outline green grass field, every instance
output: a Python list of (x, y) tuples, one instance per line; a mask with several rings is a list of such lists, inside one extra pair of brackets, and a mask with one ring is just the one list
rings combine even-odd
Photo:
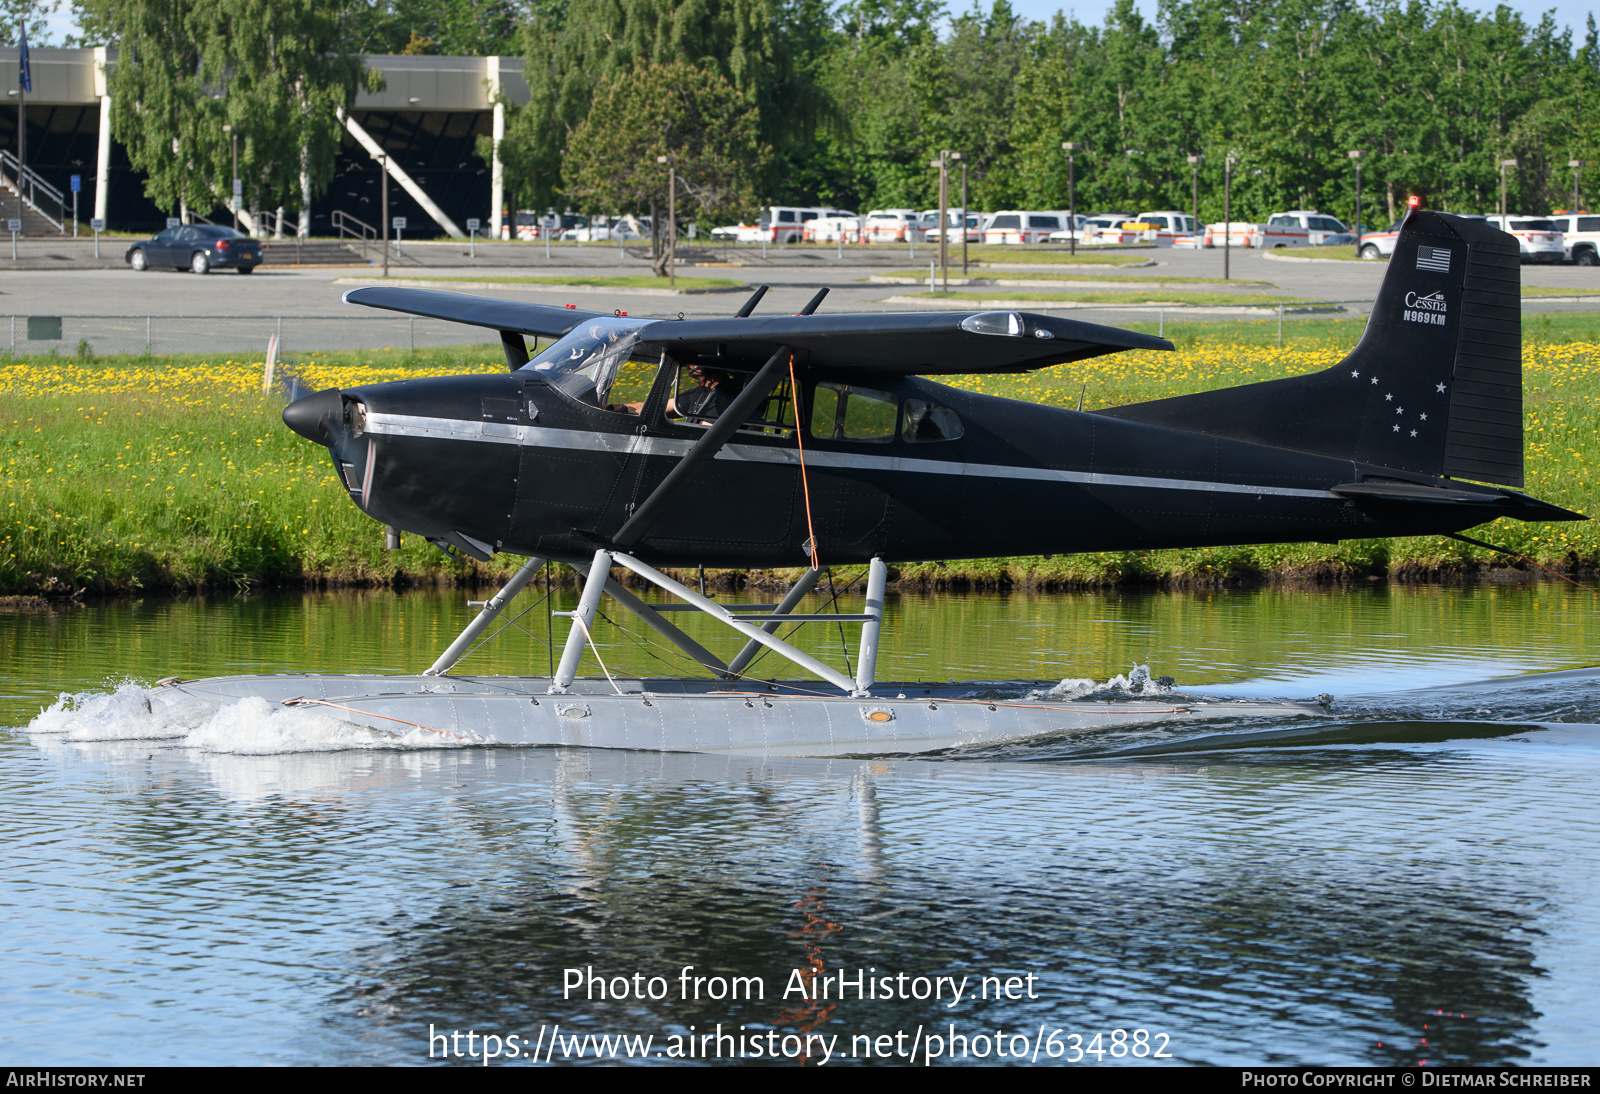
[[(283, 427), (280, 399), (261, 395), (261, 361), (197, 357), (0, 359), (0, 595), (151, 592), (325, 583), (474, 582), (508, 571), (515, 560), (458, 564), (411, 535), (400, 552), (383, 551), (382, 529), (354, 508), (336, 479), (326, 452)], [(1306, 372), (1333, 365), (1361, 336), (1361, 319), (1293, 318), (1278, 348), (1276, 320), (1168, 323), (1164, 331), (1179, 352), (1130, 352), (1025, 374), (957, 377), (956, 386), (999, 396), (1092, 409)], [(1191, 584), (1271, 578), (1403, 577), (1444, 580), (1480, 568), (1491, 556), (1452, 541), (1431, 538), (986, 560), (896, 567), (900, 583), (1065, 586), (1136, 582)], [(1600, 314), (1553, 313), (1524, 318), (1527, 492), (1580, 512), (1600, 512), (1594, 469), (1600, 456)], [(505, 363), (484, 348), (457, 351), (355, 352), (296, 358), (295, 366), (313, 390), (426, 375), (502, 372)], [(1568, 571), (1600, 565), (1600, 525), (1499, 522), (1476, 534)], [(1154, 333), (1154, 322), (1129, 326)]]

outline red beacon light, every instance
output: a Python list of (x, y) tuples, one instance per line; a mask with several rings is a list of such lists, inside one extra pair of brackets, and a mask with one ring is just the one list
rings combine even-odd
[(1412, 195), (1407, 198), (1408, 207), (1415, 209), (1420, 207), (1421, 199), (1419, 195)]

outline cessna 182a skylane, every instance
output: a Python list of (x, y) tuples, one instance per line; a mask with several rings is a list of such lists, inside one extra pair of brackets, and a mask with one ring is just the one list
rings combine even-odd
[[(1173, 349), (1160, 338), (1059, 318), (1018, 312), (822, 315), (768, 317), (750, 316), (760, 292), (732, 319), (658, 320), (402, 288), (366, 287), (346, 293), (347, 302), (499, 329), (510, 369), (506, 376), (453, 376), (326, 391), (290, 404), (283, 417), (294, 431), (328, 448), (352, 501), (378, 522), (483, 560), (500, 550), (530, 559), (430, 670), (419, 678), (235, 678), (174, 686), (200, 698), (252, 694), (329, 704), (327, 712), (372, 726), (441, 718), (495, 740), (784, 754), (910, 751), (1143, 719), (1238, 713), (1249, 704), (960, 700), (960, 688), (874, 684), (874, 665), (887, 562), (1451, 533), (1503, 516), (1536, 521), (1586, 519), (1508, 488), (1522, 485), (1519, 259), (1514, 239), (1480, 222), (1414, 209), (1407, 219), (1361, 342), (1339, 365), (1318, 373), (1086, 413), (973, 394), (926, 379), (945, 374), (1024, 371), (1131, 349)], [(570, 563), (588, 576), (555, 678), (445, 678), (443, 674), (547, 558)], [(606, 592), (711, 672), (712, 680), (583, 680), (575, 677), (601, 595)], [(827, 618), (792, 614), (817, 577), (817, 563), (869, 565), (863, 635), (854, 679), (776, 638), (779, 622)], [(721, 606), (659, 572), (661, 567), (789, 567), (812, 564), (780, 605)], [(745, 648), (724, 663), (665, 617), (698, 608), (742, 633)], [(764, 645), (839, 689), (752, 680), (742, 672)], [(682, 601), (648, 607), (608, 574), (619, 565)], [(530, 360), (527, 335), (557, 339)]]

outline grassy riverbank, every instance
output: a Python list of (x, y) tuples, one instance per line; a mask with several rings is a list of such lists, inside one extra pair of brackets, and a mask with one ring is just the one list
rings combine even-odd
[[(336, 481), (325, 452), (282, 427), (280, 400), (260, 394), (260, 360), (198, 357), (0, 359), (0, 595), (56, 595), (328, 583), (477, 582), (506, 571), (515, 561), (457, 565), (412, 535), (399, 552), (385, 552), (380, 528), (353, 507)], [(1123, 583), (1207, 584), (1259, 579), (1448, 579), (1507, 564), (1475, 548), (1431, 538), (931, 563), (896, 568), (902, 586), (1078, 586)], [(1177, 354), (1130, 352), (1028, 374), (956, 378), (961, 387), (996, 395), (1091, 409), (1316, 370), (1337, 361), (1360, 336), (1359, 319), (1295, 319), (1277, 348), (1276, 321), (1166, 324)], [(1559, 313), (1526, 318), (1524, 355), (1528, 492), (1583, 513), (1600, 511), (1593, 471), (1600, 456), (1600, 316)], [(300, 358), (296, 366), (313, 389), (446, 373), (501, 372), (504, 363), (477, 347), (460, 351), (419, 351), (414, 361), (392, 352), (351, 352)], [(1533, 525), (1503, 520), (1478, 534), (1569, 572), (1600, 565), (1600, 523)], [(756, 582), (785, 580), (788, 572), (750, 575)]]

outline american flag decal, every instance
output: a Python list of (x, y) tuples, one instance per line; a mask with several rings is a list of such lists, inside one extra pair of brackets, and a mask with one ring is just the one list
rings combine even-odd
[(1440, 248), (1425, 246), (1418, 246), (1416, 265), (1416, 269), (1445, 273), (1449, 272), (1451, 252), (1449, 248)]

